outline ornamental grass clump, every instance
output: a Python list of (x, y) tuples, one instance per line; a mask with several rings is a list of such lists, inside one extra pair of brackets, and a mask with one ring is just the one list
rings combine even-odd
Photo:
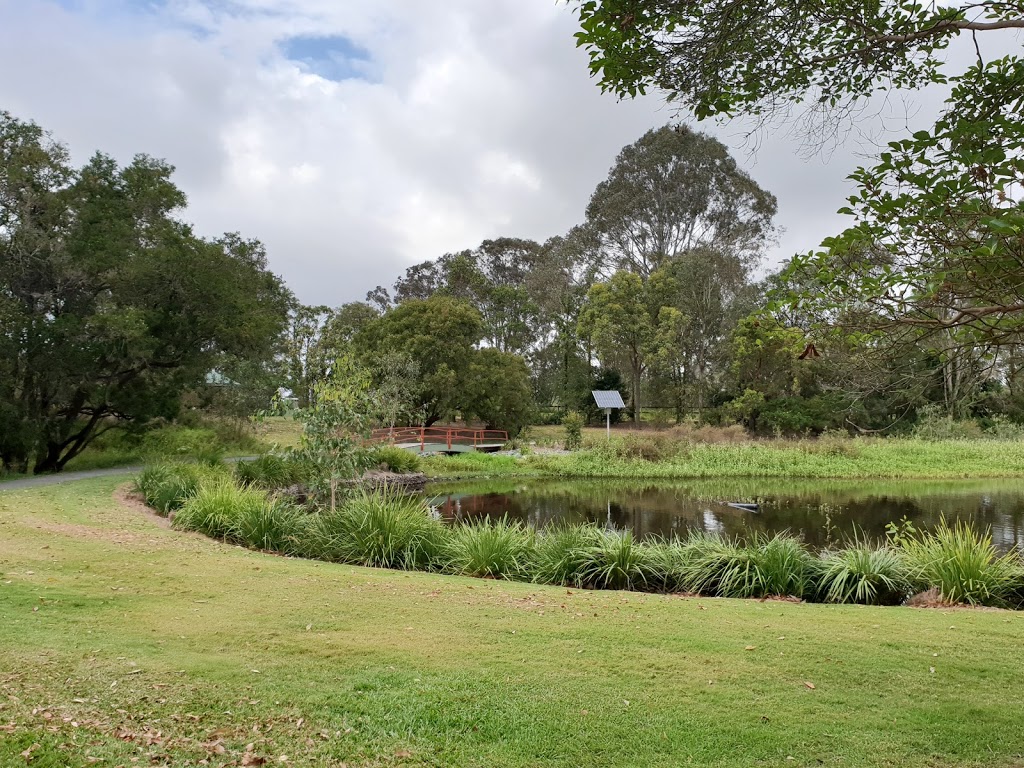
[(657, 583), (664, 580), (664, 575), (658, 572), (658, 561), (649, 548), (634, 538), (632, 532), (609, 531), (598, 529), (597, 541), (586, 550), (587, 559), (579, 574), (583, 585), (599, 589), (648, 590), (654, 588)]
[(783, 596), (802, 598), (813, 592), (817, 566), (815, 559), (803, 546), (799, 540), (786, 534), (770, 536), (758, 534), (748, 543), (727, 539), (711, 534), (695, 534), (682, 545), (684, 549), (679, 568), (679, 581), (686, 591), (703, 594), (737, 598)]
[(286, 554), (301, 554), (303, 550), (303, 542), (307, 537), (306, 521), (308, 516), (292, 505), (280, 499), (264, 498), (260, 504), (248, 503), (243, 505), (237, 514), (234, 525), (234, 532), (240, 542), (253, 549)]
[(170, 463), (146, 466), (134, 479), (134, 489), (144, 497), (146, 504), (163, 516), (167, 516), (181, 508), (187, 500), (196, 494), (202, 484), (224, 476), (223, 468), (187, 463)]
[(450, 531), (446, 549), (447, 570), (461, 575), (513, 580), (528, 578), (534, 558), (536, 533), (521, 523), (503, 518), (496, 521), (489, 520), (459, 525)]
[(269, 502), (265, 492), (256, 488), (240, 487), (231, 478), (223, 477), (202, 484), (194, 495), (186, 501), (173, 519), (173, 526), (178, 529), (199, 532), (211, 537), (228, 541), (243, 542), (238, 527), (239, 521)]
[(368, 566), (401, 569), (430, 569), (438, 564), (446, 531), (442, 523), (432, 517), (429, 509), (422, 499), (390, 491), (364, 492), (350, 498), (334, 511), (323, 511), (316, 514), (309, 527), (311, 541), (307, 545), (307, 554), (322, 559)]
[(820, 599), (834, 603), (854, 603), (876, 605), (898, 605), (905, 601), (913, 589), (910, 566), (906, 553), (901, 549), (889, 545), (873, 546), (867, 541), (855, 539), (844, 548), (827, 554), (823, 557), (820, 569), (818, 589)]
[(414, 473), (421, 471), (421, 459), (417, 453), (395, 446), (382, 446), (375, 449), (369, 454), (368, 461), (371, 465), (383, 465), (392, 472), (402, 474)]
[(575, 587), (579, 588), (584, 585), (584, 572), (592, 562), (591, 550), (601, 544), (601, 531), (592, 524), (576, 524), (578, 525), (556, 526), (545, 529), (538, 534), (533, 569), (533, 579), (536, 583)]
[(1012, 553), (1001, 556), (995, 548), (990, 533), (978, 533), (961, 520), (950, 527), (943, 518), (936, 531), (924, 534), (922, 538), (905, 540), (902, 545), (909, 560), (911, 576), (920, 587), (936, 587), (942, 600), (951, 603), (963, 603), (973, 605), (1004, 606), (1012, 603), (1021, 575), (1022, 566), (1019, 557)]
[(241, 484), (270, 490), (286, 488), (304, 481), (304, 472), (299, 462), (291, 458), (273, 453), (265, 453), (252, 460), (238, 462), (235, 467), (235, 476)]

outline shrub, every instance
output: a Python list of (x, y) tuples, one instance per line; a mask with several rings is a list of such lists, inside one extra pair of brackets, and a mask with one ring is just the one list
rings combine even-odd
[(596, 542), (586, 550), (587, 559), (580, 572), (582, 584), (596, 588), (621, 589), (650, 589), (665, 577), (658, 573), (657, 560), (646, 546), (635, 540), (631, 532), (604, 531), (599, 529)]
[(252, 515), (254, 511), (269, 503), (266, 493), (260, 489), (238, 486), (231, 478), (222, 478), (201, 485), (197, 492), (187, 500), (175, 517), (173, 523), (174, 528), (199, 532), (211, 537), (231, 541), (241, 541), (238, 526), (240, 519)]
[(956, 420), (945, 413), (938, 404), (929, 404), (917, 410), (917, 420), (912, 433), (914, 437), (924, 440), (938, 441), (943, 440), (970, 439), (981, 437), (982, 433), (980, 427), (972, 421)]
[(319, 512), (310, 525), (311, 540), (306, 551), (323, 559), (375, 567), (406, 569), (430, 568), (438, 562), (445, 532), (444, 525), (433, 517), (422, 499), (389, 491), (363, 492), (347, 500), (335, 512)]
[(238, 462), (235, 467), (235, 475), (241, 484), (267, 489), (276, 489), (285, 488), (301, 482), (304, 478), (304, 472), (300, 463), (292, 458), (273, 453), (267, 453), (259, 456), (254, 460)]
[(985, 431), (987, 436), (1000, 440), (1010, 440), (1015, 441), (1024, 440), (1024, 425), (1019, 424), (1012, 421), (1007, 417), (1000, 414), (996, 414), (991, 417), (988, 426)]
[(527, 575), (533, 558), (535, 533), (519, 522), (503, 518), (497, 521), (486, 520), (482, 522), (459, 525), (451, 532), (446, 553), (448, 570), (462, 575), (517, 580)]
[(976, 532), (960, 520), (952, 528), (943, 520), (934, 532), (925, 534), (923, 538), (906, 541), (903, 545), (909, 559), (912, 576), (923, 585), (937, 588), (942, 599), (948, 602), (1000, 606), (1010, 602), (1021, 573), (1020, 561), (1014, 554), (999, 555), (994, 546), (990, 535)]
[(564, 449), (572, 451), (579, 450), (583, 445), (582, 429), (585, 424), (585, 419), (584, 415), (577, 411), (573, 410), (566, 413), (561, 423), (565, 429)]
[(853, 540), (846, 548), (827, 554), (823, 559), (819, 581), (819, 594), (824, 601), (836, 603), (856, 603), (878, 605), (896, 605), (902, 603), (912, 591), (912, 586), (909, 567), (905, 553), (901, 550), (891, 546), (872, 547), (867, 541)]
[(370, 463), (374, 465), (384, 464), (390, 472), (401, 473), (410, 473), (419, 472), (421, 468), (421, 459), (417, 453), (394, 446), (382, 446), (373, 450), (369, 458)]
[(134, 489), (144, 497), (145, 503), (163, 516), (180, 509), (199, 489), (202, 484), (223, 476), (223, 471), (202, 465), (181, 463), (151, 465), (145, 467), (134, 480)]
[(533, 571), (533, 582), (566, 586), (582, 587), (584, 583), (584, 572), (591, 561), (591, 550), (600, 544), (600, 530), (590, 523), (569, 526), (548, 528), (538, 533)]

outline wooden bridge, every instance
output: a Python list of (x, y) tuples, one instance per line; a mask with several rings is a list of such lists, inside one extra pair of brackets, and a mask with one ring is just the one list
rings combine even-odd
[(502, 449), (509, 439), (507, 431), (467, 428), (445, 427), (401, 427), (401, 428), (373, 430), (369, 441), (375, 444), (391, 444), (400, 448), (421, 453), (459, 453), (473, 451), (494, 452)]

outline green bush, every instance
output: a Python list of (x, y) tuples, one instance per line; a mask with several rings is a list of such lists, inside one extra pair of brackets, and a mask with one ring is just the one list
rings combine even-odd
[(180, 509), (199, 489), (203, 483), (222, 477), (225, 473), (220, 469), (197, 464), (179, 463), (148, 465), (134, 479), (134, 489), (143, 496), (146, 503), (164, 517)]
[(835, 603), (854, 603), (878, 605), (896, 605), (902, 603), (909, 595), (913, 588), (908, 561), (905, 553), (900, 549), (885, 545), (873, 548), (868, 542), (855, 540), (843, 549), (827, 554), (823, 557), (819, 579), (819, 593), (822, 600)]
[(336, 510), (317, 513), (310, 524), (311, 540), (304, 549), (307, 553), (323, 559), (369, 566), (403, 569), (426, 569), (438, 565), (446, 530), (441, 522), (433, 518), (422, 499), (390, 491), (362, 492), (347, 500)]
[(385, 465), (391, 472), (403, 474), (419, 472), (421, 468), (421, 460), (419, 455), (411, 451), (395, 446), (382, 446), (374, 449), (370, 455), (369, 460), (372, 465)]
[(536, 552), (533, 569), (533, 581), (538, 583), (577, 587), (582, 587), (584, 583), (584, 571), (591, 562), (591, 550), (600, 544), (600, 530), (591, 524), (579, 524), (570, 526), (547, 528), (539, 532), (536, 544)]
[(178, 529), (200, 532), (213, 538), (237, 542), (242, 541), (238, 526), (240, 519), (255, 514), (256, 510), (270, 503), (265, 492), (256, 488), (240, 487), (230, 478), (224, 477), (213, 481), (203, 483), (195, 494), (188, 499), (173, 519), (173, 526)]
[(582, 429), (585, 424), (585, 416), (579, 412), (574, 410), (567, 412), (561, 422), (565, 429), (564, 449), (574, 451), (581, 449), (583, 443), (582, 434)]
[(535, 544), (535, 533), (518, 521), (513, 522), (503, 518), (497, 521), (486, 521), (459, 525), (451, 531), (446, 551), (447, 569), (452, 572), (469, 576), (509, 579), (527, 578), (532, 564)]
[(973, 421), (952, 419), (938, 404), (930, 404), (917, 410), (917, 420), (912, 433), (915, 438), (932, 441), (974, 439), (979, 438), (983, 436), (980, 426)]
[(299, 462), (291, 458), (272, 453), (265, 453), (250, 461), (239, 461), (235, 466), (235, 476), (241, 484), (248, 485), (271, 490), (285, 488), (302, 482), (304, 478), (304, 472)]
[(978, 533), (961, 521), (950, 527), (944, 519), (934, 532), (925, 534), (923, 538), (907, 540), (903, 545), (908, 557), (912, 576), (921, 586), (937, 588), (942, 599), (948, 602), (978, 605), (1004, 606), (1010, 603), (1021, 576), (1020, 559), (1015, 554), (1000, 555), (995, 548), (990, 535)]

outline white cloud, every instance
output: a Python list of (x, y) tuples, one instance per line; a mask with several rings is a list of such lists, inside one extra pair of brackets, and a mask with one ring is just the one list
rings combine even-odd
[[(126, 162), (138, 151), (164, 157), (178, 167), (177, 181), (191, 199), (186, 216), (205, 235), (236, 230), (266, 242), (272, 265), (306, 302), (335, 304), (359, 298), (378, 283), (390, 285), (405, 266), (502, 235), (541, 239), (562, 233), (581, 220), (591, 190), (604, 178), (619, 149), (673, 116), (656, 97), (623, 103), (602, 94), (588, 77), (585, 54), (574, 47), (575, 22), (569, 7), (546, 0), (452, 0), (433, 4), (418, 0), (232, 0), (172, 0), (143, 12), (138, 4), (0, 0), (0, 67), (7, 74), (0, 86), (0, 107), (40, 123), (69, 145), (78, 161), (99, 148)], [(795, 141), (770, 136), (754, 161), (745, 155), (735, 129), (707, 127), (730, 145), (759, 182), (780, 197), (779, 222), (787, 229), (774, 258), (811, 248), (843, 224), (834, 212), (845, 196), (843, 177), (854, 167), (853, 149), (841, 148), (828, 163), (797, 157)], [(333, 81), (317, 75), (316, 59), (328, 38), (343, 38), (367, 57), (353, 62), (352, 78)], [(302, 61), (286, 59), (285, 46), (301, 37)], [(348, 71), (335, 56), (332, 71)]]

